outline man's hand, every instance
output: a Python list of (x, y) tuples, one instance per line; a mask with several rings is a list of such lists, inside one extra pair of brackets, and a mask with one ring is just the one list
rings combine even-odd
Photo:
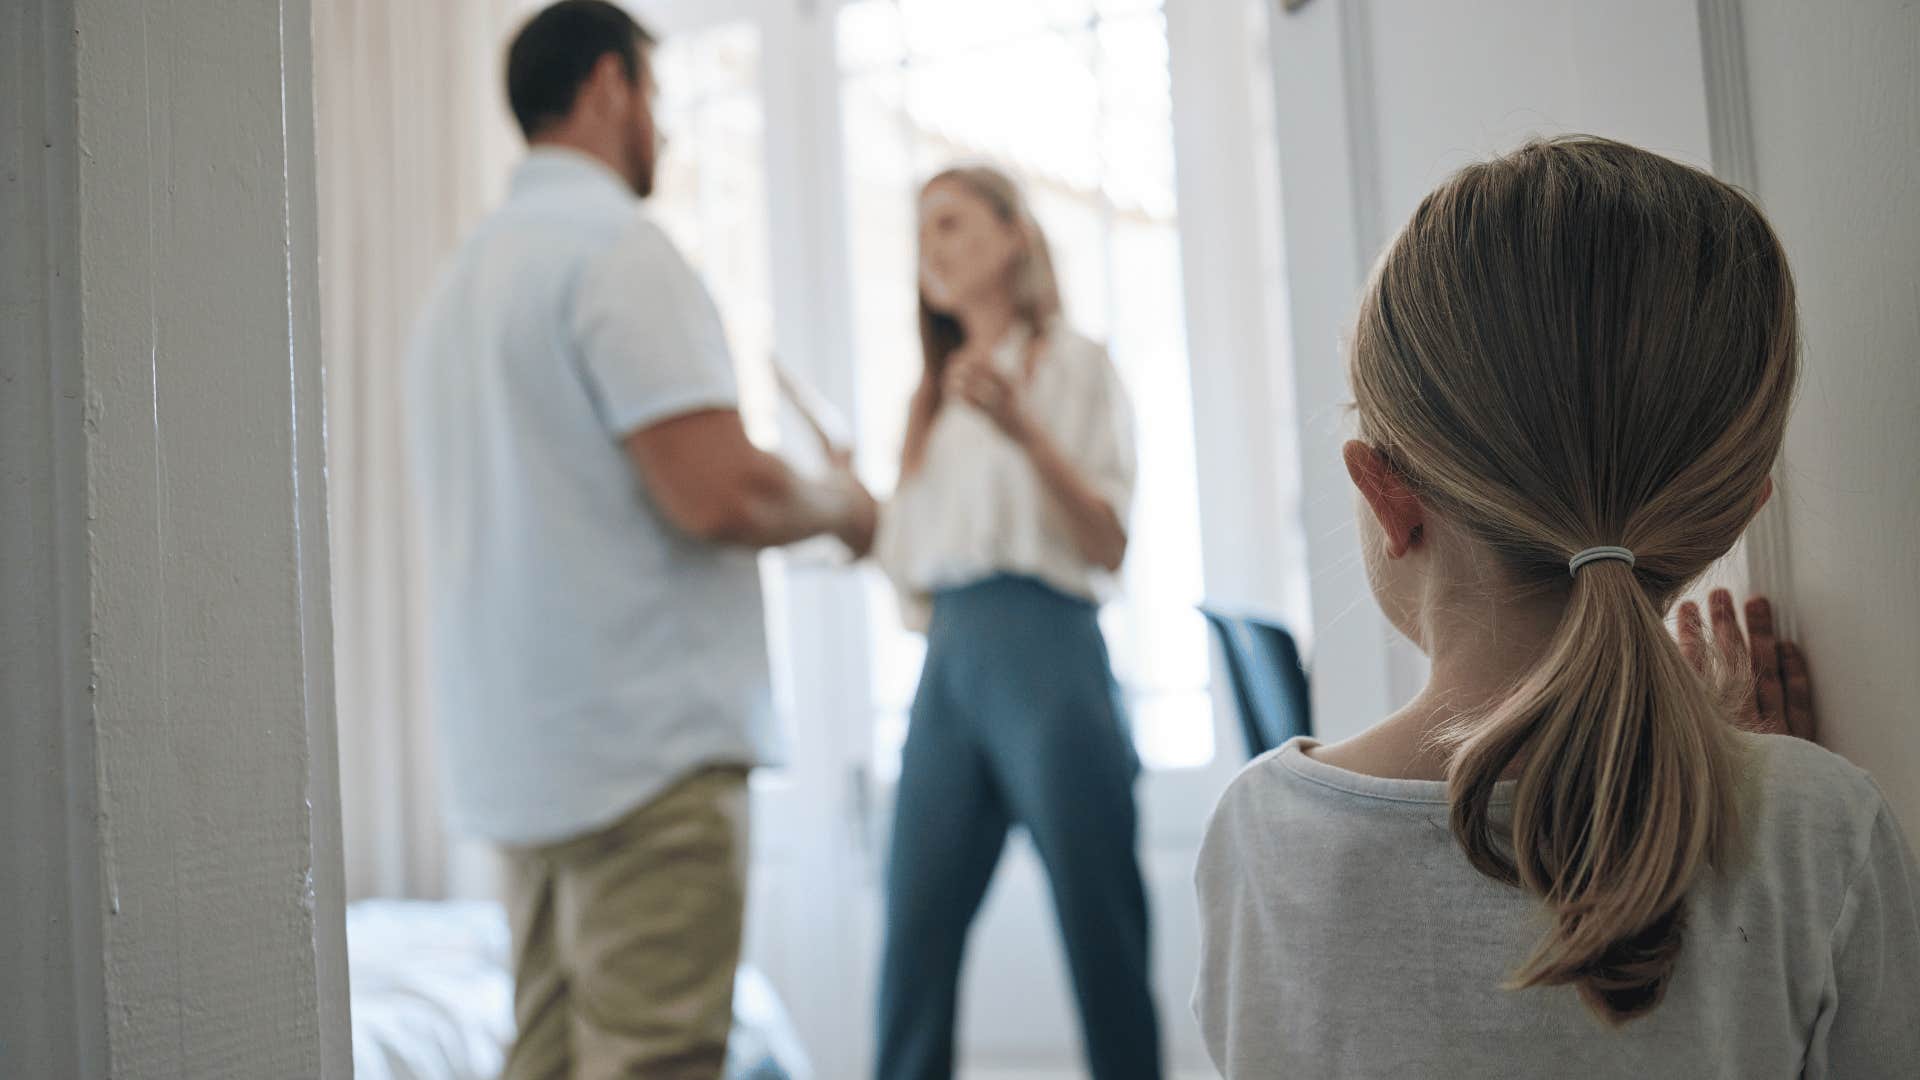
[(737, 411), (717, 408), (671, 418), (630, 434), (625, 441), (628, 457), (660, 512), (686, 534), (706, 541), (756, 548), (787, 545), (822, 533), (834, 533), (858, 554), (870, 549), (876, 516), (872, 497), (853, 474), (850, 455), (842, 451), (828, 477), (816, 480), (801, 477), (778, 458), (755, 447), (747, 437)]
[(1750, 673), (1753, 685), (1738, 722), (1743, 729), (1764, 733), (1787, 734), (1813, 741), (1817, 733), (1810, 678), (1804, 654), (1796, 643), (1776, 637), (1770, 603), (1765, 597), (1753, 596), (1746, 603), (1747, 633), (1743, 635), (1731, 592), (1719, 588), (1708, 595), (1713, 630), (1711, 646), (1699, 607), (1691, 601), (1682, 604), (1678, 614), (1678, 641), (1683, 654), (1696, 671), (1706, 672), (1710, 647), (1718, 654), (1719, 662), (1730, 670)]
[(878, 503), (857, 476), (851, 451), (837, 448), (828, 452), (830, 471), (822, 482), (838, 492), (846, 508), (840, 524), (834, 528), (834, 535), (844, 543), (855, 558), (864, 558), (871, 550), (877, 529)]

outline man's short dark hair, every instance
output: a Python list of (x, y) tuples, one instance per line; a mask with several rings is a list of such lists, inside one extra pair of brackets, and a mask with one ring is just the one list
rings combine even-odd
[(506, 78), (508, 99), (518, 125), (529, 140), (570, 114), (580, 90), (601, 58), (611, 52), (619, 57), (629, 79), (638, 83), (645, 60), (644, 52), (656, 39), (622, 8), (605, 0), (561, 0), (538, 13), (515, 35), (508, 52)]

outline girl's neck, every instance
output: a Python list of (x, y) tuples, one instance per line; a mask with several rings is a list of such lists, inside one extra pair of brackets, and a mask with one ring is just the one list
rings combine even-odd
[(1560, 602), (1556, 599), (1499, 603), (1484, 598), (1477, 603), (1433, 603), (1422, 613), (1420, 635), (1430, 659), (1428, 680), (1422, 690), (1402, 708), (1363, 733), (1341, 743), (1314, 751), (1314, 756), (1351, 771), (1390, 778), (1441, 780), (1446, 776), (1447, 752), (1439, 734), (1460, 718), (1480, 713), (1509, 693), (1539, 659), (1560, 617)]

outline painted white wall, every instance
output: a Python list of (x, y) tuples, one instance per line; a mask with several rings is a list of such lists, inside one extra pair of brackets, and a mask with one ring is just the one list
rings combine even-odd
[(1697, 14), (1691, 5), (1664, 0), (1635, 0), (1597, 4), (1527, 0), (1477, 0), (1464, 4), (1369, 2), (1367, 23), (1371, 45), (1385, 239), (1407, 219), (1423, 197), (1457, 167), (1513, 148), (1530, 135), (1578, 132), (1606, 135), (1704, 166), (1709, 162), (1709, 136)]
[(37, 0), (0, 14), (10, 82), (0, 155), (6, 166), (3, 326), (6, 488), (0, 643), (4, 646), (7, 815), (0, 827), (0, 1075), (205, 1077), (348, 1076), (350, 1066), (330, 684), (315, 294), (308, 2), (220, 0), (159, 10), (101, 0)]
[(1749, 0), (1742, 7), (1757, 194), (1788, 249), (1798, 286), (1805, 347), (1804, 381), (1788, 437), (1780, 502), (1787, 523), (1786, 572), (1794, 616), (1814, 673), (1824, 743), (1875, 775), (1912, 838), (1920, 833), (1920, 583), (1920, 272), (1920, 187), (1920, 6), (1895, 0), (1852, 0), (1844, 5), (1802, 5), (1783, 0)]
[(1336, 739), (1360, 731), (1411, 696), (1425, 679), (1425, 659), (1385, 624), (1367, 590), (1352, 522), (1354, 500), (1337, 451), (1351, 430), (1342, 407), (1349, 399), (1343, 350), (1364, 273), (1425, 194), (1461, 165), (1516, 146), (1530, 136), (1579, 131), (1619, 138), (1703, 165), (1711, 158), (1698, 17), (1692, 5), (1650, 0), (1595, 4), (1502, 0), (1431, 4), (1394, 0), (1315, 0), (1297, 12), (1272, 17), (1284, 231), (1293, 322), (1293, 353), (1316, 644), (1313, 660), (1316, 727), (1323, 738)]

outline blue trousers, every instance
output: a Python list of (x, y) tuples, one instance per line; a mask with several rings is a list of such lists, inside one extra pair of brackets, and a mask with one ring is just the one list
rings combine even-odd
[(1096, 1080), (1160, 1077), (1159, 1035), (1149, 981), (1149, 915), (1135, 849), (1137, 830), (1133, 783), (1140, 766), (1121, 714), (1095, 607), (1030, 579), (1002, 576), (936, 595), (923, 674), (911, 711), (886, 877), (886, 927), (880, 986), (877, 1076), (882, 1080), (946, 1080), (953, 1072), (955, 1015), (964, 944), (1012, 825), (1025, 826), (1048, 873), (1078, 1003), (1084, 1046)]

